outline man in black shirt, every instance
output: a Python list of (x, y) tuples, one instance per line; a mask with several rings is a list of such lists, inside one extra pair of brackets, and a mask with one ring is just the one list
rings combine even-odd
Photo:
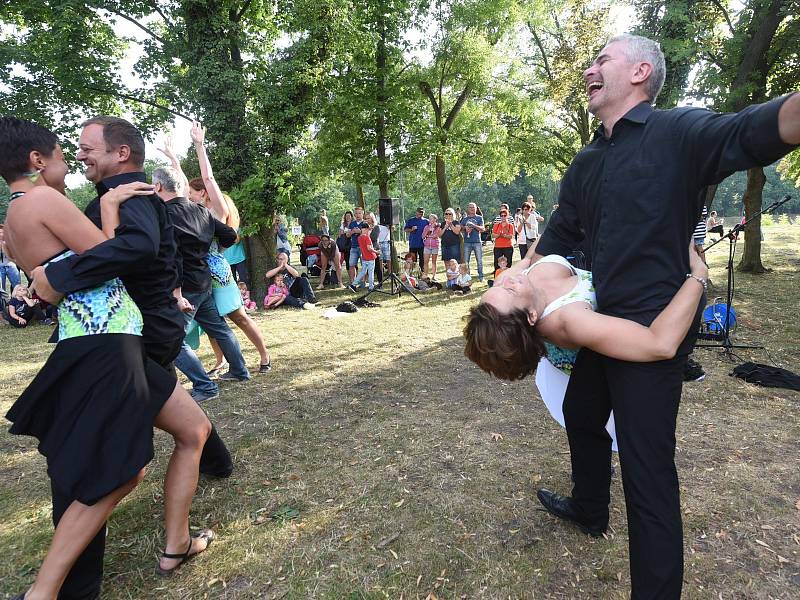
[[(663, 53), (655, 42), (636, 36), (614, 37), (584, 74), (590, 109), (602, 122), (592, 142), (577, 155), (563, 178), (558, 205), (536, 248), (537, 255), (567, 254), (585, 239), (592, 256), (592, 269), (599, 311), (649, 326), (689, 275), (687, 247), (702, 206), (702, 190), (736, 171), (774, 162), (800, 142), (800, 94), (749, 107), (737, 114), (721, 114), (690, 107), (658, 112), (651, 107), (662, 85), (665, 73)], [(679, 599), (683, 572), (681, 519), (678, 480), (674, 460), (676, 419), (681, 392), (683, 367), (696, 335), (691, 330), (674, 359), (652, 363), (634, 363), (611, 359), (584, 349), (579, 352), (564, 402), (564, 413), (571, 452), (574, 486), (571, 498), (540, 489), (538, 498), (552, 514), (577, 523), (586, 532), (600, 536), (608, 526), (611, 442), (604, 426), (614, 410), (628, 517), (632, 598)]]
[[(184, 321), (173, 294), (178, 278), (178, 268), (173, 230), (165, 206), (157, 195), (137, 196), (122, 204), (119, 210), (120, 225), (116, 228), (115, 237), (85, 252), (34, 270), (32, 274), (38, 295), (55, 304), (60, 295), (95, 286), (119, 276), (143, 315), (143, 343), (149, 357), (168, 369), (177, 355), (184, 336)], [(100, 197), (111, 188), (136, 181), (147, 182), (143, 169), (145, 142), (136, 128), (125, 120), (112, 117), (99, 117), (86, 122), (81, 136), (77, 158), (86, 165), (85, 177), (95, 183), (98, 195), (86, 208), (86, 214), (99, 229), (102, 225)], [(102, 580), (105, 531), (103, 527), (76, 562), (61, 589), (59, 600), (89, 600), (99, 597)], [(213, 429), (202, 454), (200, 472), (225, 477), (233, 470), (230, 455), (217, 432)], [(73, 500), (53, 490), (53, 519), (56, 525)]]
[[(187, 328), (193, 319), (212, 337), (217, 341), (230, 366), (229, 377), (244, 381), (250, 378), (238, 341), (230, 329), (224, 317), (219, 315), (212, 294), (211, 274), (206, 257), (214, 237), (222, 248), (236, 243), (238, 236), (235, 230), (214, 218), (208, 209), (181, 196), (177, 192), (178, 178), (174, 170), (167, 168), (159, 168), (152, 174), (156, 192), (164, 202), (175, 232), (175, 239), (178, 249), (179, 276), (175, 289), (180, 302), (187, 306), (182, 315)], [(198, 402), (218, 396), (217, 384), (211, 381), (197, 357), (184, 340), (174, 364), (193, 382), (192, 395)]]

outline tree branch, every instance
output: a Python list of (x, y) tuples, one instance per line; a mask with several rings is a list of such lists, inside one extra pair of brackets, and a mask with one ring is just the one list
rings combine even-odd
[(543, 67), (547, 75), (549, 80), (552, 82), (554, 79), (552, 72), (550, 68), (546, 53), (543, 44), (532, 23), (528, 22), (528, 27), (541, 54), (543, 62)]
[(422, 81), (418, 85), (421, 92), (428, 98), (431, 103), (436, 119), (437, 126), (441, 126), (441, 108), (437, 101), (432, 89), (429, 83)]
[(236, 13), (234, 21), (237, 22), (241, 21), (242, 18), (252, 3), (252, 0), (245, 0), (245, 1), (239, 11)]
[(450, 111), (443, 127), (446, 131), (450, 130), (457, 115), (465, 103), (471, 91), (471, 83), (467, 83), (465, 87), (459, 95), (456, 102)]
[(172, 109), (159, 104), (155, 102), (144, 99), (131, 95), (116, 91), (112, 91), (91, 86), (82, 86), (86, 89), (114, 97), (116, 97), (133, 101), (144, 104), (183, 118), (192, 123), (195, 119)]
[(165, 43), (164, 39), (159, 36), (149, 28), (132, 17), (107, 6), (103, 5), (101, 8), (128, 21), (146, 33), (164, 46)]
[(153, 10), (159, 14), (169, 28), (172, 28), (172, 24), (158, 4), (158, 0), (152, 0), (148, 3), (152, 6)]
[(734, 26), (733, 25), (728, 12), (726, 8), (723, 6), (719, 0), (712, 0), (712, 4), (714, 4), (721, 12), (724, 17), (727, 24), (730, 32), (732, 35), (735, 34)]

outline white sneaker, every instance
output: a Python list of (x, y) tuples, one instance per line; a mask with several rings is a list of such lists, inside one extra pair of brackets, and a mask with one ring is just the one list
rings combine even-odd
[(312, 310), (316, 308), (316, 305), (311, 303), (308, 303), (308, 302), (304, 304), (302, 308), (305, 310)]

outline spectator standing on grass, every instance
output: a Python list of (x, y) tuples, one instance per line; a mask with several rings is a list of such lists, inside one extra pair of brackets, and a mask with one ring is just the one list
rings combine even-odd
[(348, 263), (348, 270), (351, 283), (355, 279), (359, 259), (361, 258), (359, 245), (357, 241), (362, 229), (367, 226), (364, 216), (364, 209), (360, 206), (354, 208), (354, 218), (349, 224), (346, 234), (350, 242), (350, 249)]
[[(3, 250), (2, 245), (0, 245), (0, 290), (6, 291), (8, 282), (12, 291), (16, 286), (20, 284), (20, 273), (17, 266)], [(3, 224), (0, 224), (0, 228), (2, 228)]]
[(350, 237), (347, 234), (350, 224), (353, 220), (354, 216), (352, 212), (348, 210), (343, 214), (336, 240), (336, 244), (339, 250), (340, 256), (340, 260), (343, 264), (348, 263), (351, 245)]
[(508, 214), (510, 211), (510, 206), (506, 203), (501, 203), (498, 212), (497, 216), (493, 219), (492, 226), (499, 223), (503, 220), (502, 213), (505, 210)]
[(518, 242), (520, 253), (520, 258), (524, 258), (529, 247), (535, 244), (539, 234), (538, 224), (545, 219), (535, 210), (535, 206), (532, 195), (528, 195), (528, 200), (522, 205), (522, 212), (516, 223), (516, 230), (518, 234)]
[(362, 229), (357, 241), (359, 245), (360, 249), (362, 264), (361, 268), (352, 283), (348, 286), (351, 291), (356, 291), (363, 286), (362, 282), (366, 276), (368, 280), (368, 288), (370, 291), (374, 289), (374, 274), (376, 259), (378, 255), (374, 248), (370, 233), (371, 229), (368, 223)]
[(284, 304), (297, 308), (310, 309), (314, 309), (317, 301), (307, 276), (303, 276), (293, 267), (288, 262), (288, 257), (284, 252), (280, 252), (277, 257), (277, 266), (267, 271), (265, 275), (268, 280), (279, 274), (283, 275), (285, 284), (289, 291)]
[(330, 234), (329, 221), (327, 215), (326, 209), (321, 209), (320, 212), (318, 225), (320, 234)]
[(441, 242), (440, 239), (442, 228), (438, 221), (438, 216), (432, 213), (428, 215), (429, 223), (425, 227), (422, 234), (424, 247), (423, 251), (424, 255), (423, 265), (423, 277), (427, 279), (429, 277), (434, 281), (437, 269), (437, 259), (439, 254)]
[(379, 237), (380, 231), (377, 218), (375, 214), (370, 212), (365, 215), (365, 219), (369, 225), (370, 231), (370, 237), (373, 247), (378, 255), (375, 261), (374, 273), (374, 277), (377, 282), (382, 283), (383, 279), (383, 271), (382, 262), (380, 259)]
[(287, 257), (287, 263), (290, 259), (291, 253), (291, 243), (288, 238), (288, 230), (286, 224), (282, 216), (276, 216), (273, 228), (276, 236), (276, 251), (285, 253)]
[(513, 258), (513, 245), (514, 227), (509, 218), (509, 213), (508, 208), (501, 209), (499, 217), (501, 220), (493, 225), (492, 235), (494, 243), (494, 268), (497, 269), (498, 265), (498, 257), (505, 256), (507, 260), (507, 265), (511, 266)]
[(391, 234), (390, 229), (387, 225), (378, 224), (377, 247), (380, 253), (381, 262), (384, 270), (389, 270), (390, 266), (389, 264), (391, 260)]
[(417, 207), (415, 216), (408, 219), (405, 224), (404, 231), (409, 234), (408, 242), (409, 244), (409, 252), (414, 252), (418, 259), (421, 270), (424, 266), (424, 244), (422, 236), (424, 228), (429, 224), (429, 220), (424, 217), (425, 212), (423, 207)]
[(461, 219), (460, 224), (464, 240), (462, 262), (469, 265), (471, 255), (474, 254), (477, 264), (478, 281), (483, 281), (483, 259), (482, 252), (481, 233), (485, 230), (483, 218), (478, 212), (478, 207), (474, 202), (470, 202), (467, 206), (467, 214)]
[(441, 243), (441, 252), (442, 258), (445, 263), (453, 259), (458, 261), (461, 257), (461, 237), (460, 235), (461, 227), (456, 217), (456, 213), (452, 208), (448, 208), (444, 214), (444, 222), (438, 231)]

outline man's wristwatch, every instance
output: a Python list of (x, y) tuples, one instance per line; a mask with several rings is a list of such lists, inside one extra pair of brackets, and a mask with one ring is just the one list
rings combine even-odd
[(690, 273), (686, 274), (686, 279), (687, 279), (691, 278), (697, 280), (703, 287), (704, 291), (707, 291), (708, 289), (707, 279), (705, 279)]

